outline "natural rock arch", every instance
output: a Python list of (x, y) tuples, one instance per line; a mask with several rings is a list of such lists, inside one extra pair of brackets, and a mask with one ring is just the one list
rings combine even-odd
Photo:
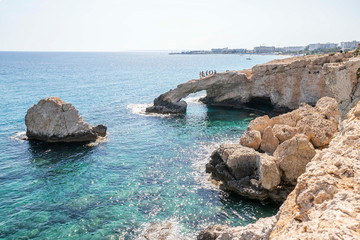
[(188, 82), (181, 84), (156, 98), (153, 106), (146, 109), (147, 112), (164, 113), (185, 113), (187, 105), (183, 99), (190, 94), (205, 90), (207, 94), (203, 101), (207, 104), (221, 106), (239, 107), (255, 98), (270, 99), (271, 104), (275, 107), (295, 109), (303, 102), (313, 105), (322, 97), (326, 96), (333, 97), (333, 95), (326, 83), (326, 72), (323, 67), (329, 63), (336, 63), (349, 60), (350, 53), (346, 54), (338, 53), (318, 56), (309, 56), (288, 58), (284, 59), (271, 61), (264, 64), (254, 66), (252, 69), (239, 71), (230, 71), (216, 74), (205, 78), (192, 80)]

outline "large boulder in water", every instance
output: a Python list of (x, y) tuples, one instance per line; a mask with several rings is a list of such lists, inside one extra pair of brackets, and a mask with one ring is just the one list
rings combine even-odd
[(77, 109), (72, 104), (63, 102), (59, 97), (51, 97), (49, 98), (41, 99), (40, 101), (29, 109), (25, 117), (25, 122), (27, 129), (26, 134), (29, 139), (39, 140), (49, 142), (80, 142), (95, 141), (100, 136), (102, 137), (106, 135), (106, 126), (100, 125), (93, 127), (84, 121)]

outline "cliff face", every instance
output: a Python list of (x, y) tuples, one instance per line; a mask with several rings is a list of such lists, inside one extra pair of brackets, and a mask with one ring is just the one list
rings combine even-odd
[[(211, 226), (200, 233), (198, 239), (301, 239), (360, 239), (360, 101), (360, 58), (352, 58), (340, 63), (332, 63), (324, 64), (323, 73), (326, 83), (339, 104), (339, 110), (342, 121), (339, 126), (339, 131), (333, 138), (328, 147), (321, 150), (317, 150), (316, 154), (306, 166), (305, 172), (297, 178), (297, 183), (294, 189), (288, 196), (275, 217), (261, 219), (254, 224), (243, 227)], [(332, 121), (338, 118), (330, 106), (326, 107), (328, 101), (324, 101), (316, 107), (324, 110), (325, 117)]]
[(326, 82), (326, 73), (323, 69), (326, 64), (333, 63), (347, 62), (352, 53), (342, 54), (338, 53), (319, 56), (314, 56), (296, 57), (279, 60), (275, 60), (268, 63), (254, 66), (251, 70), (233, 71), (223, 73), (219, 73), (202, 79), (192, 80), (186, 83), (178, 85), (177, 88), (171, 90), (161, 95), (154, 100), (154, 106), (148, 108), (146, 112), (169, 113), (184, 113), (186, 110), (186, 102), (182, 100), (191, 93), (206, 90), (207, 95), (203, 100), (206, 104), (221, 106), (240, 107), (252, 100), (259, 98), (270, 103), (276, 107), (284, 107), (292, 109), (299, 107), (301, 103), (307, 103), (313, 106), (321, 97), (328, 96), (333, 97), (333, 93)]
[(360, 77), (360, 58), (359, 57), (355, 58), (352, 58), (347, 61), (340, 63), (333, 63), (325, 64), (323, 70), (325, 76), (326, 82), (337, 101), (338, 101), (341, 115), (344, 119), (346, 117), (346, 113), (360, 100), (360, 83), (359, 85)]
[(343, 122), (343, 130), (339, 134), (330, 144), (329, 148), (325, 149), (316, 155), (307, 166), (306, 172), (298, 178), (298, 182), (294, 190), (288, 197), (279, 212), (279, 217), (271, 233), (270, 238), (275, 239), (290, 239), (294, 238), (303, 239), (360, 239), (360, 103), (348, 113), (348, 119)]

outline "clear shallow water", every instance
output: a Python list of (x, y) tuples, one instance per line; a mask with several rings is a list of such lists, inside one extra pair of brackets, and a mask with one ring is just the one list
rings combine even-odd
[[(164, 53), (16, 53), (0, 52), (0, 85), (1, 89), (0, 114), (0, 238), (9, 239), (29, 238), (40, 239), (134, 239), (148, 223), (169, 220), (178, 226), (180, 233), (191, 238), (200, 230), (211, 224), (245, 225), (254, 222), (258, 218), (273, 215), (278, 206), (265, 205), (223, 193), (208, 181), (209, 176), (203, 171), (210, 154), (221, 141), (237, 141), (251, 119), (262, 113), (216, 108), (208, 108), (190, 98), (187, 115), (168, 117), (146, 116), (139, 114), (154, 98), (178, 84), (198, 77), (198, 71), (213, 69), (220, 71), (248, 68), (275, 58), (274, 56), (253, 56), (251, 61), (245, 60), (247, 56), (229, 55), (168, 55)], [(82, 145), (50, 144), (17, 140), (9, 137), (25, 130), (24, 117), (28, 108), (42, 99), (51, 96), (57, 96), (74, 105), (86, 121), (93, 125), (102, 123), (108, 127), (108, 140), (93, 148)]]

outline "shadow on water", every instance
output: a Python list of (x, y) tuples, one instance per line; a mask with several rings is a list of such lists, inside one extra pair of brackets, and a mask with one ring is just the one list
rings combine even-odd
[(31, 140), (27, 142), (29, 146), (28, 151), (30, 154), (30, 161), (32, 165), (36, 167), (39, 171), (34, 172), (41, 178), (57, 175), (64, 175), (72, 173), (80, 172), (82, 168), (88, 165), (91, 160), (91, 155), (98, 150), (87, 146), (83, 143), (49, 143), (38, 141)]
[(281, 205), (270, 201), (266, 202), (262, 202), (258, 200), (254, 199), (250, 199), (243, 197), (239, 196), (234, 193), (223, 192), (220, 195), (220, 201), (223, 205), (229, 212), (233, 210), (241, 214), (241, 216), (248, 219), (245, 219), (247, 223), (259, 218), (264, 217), (275, 215)]

